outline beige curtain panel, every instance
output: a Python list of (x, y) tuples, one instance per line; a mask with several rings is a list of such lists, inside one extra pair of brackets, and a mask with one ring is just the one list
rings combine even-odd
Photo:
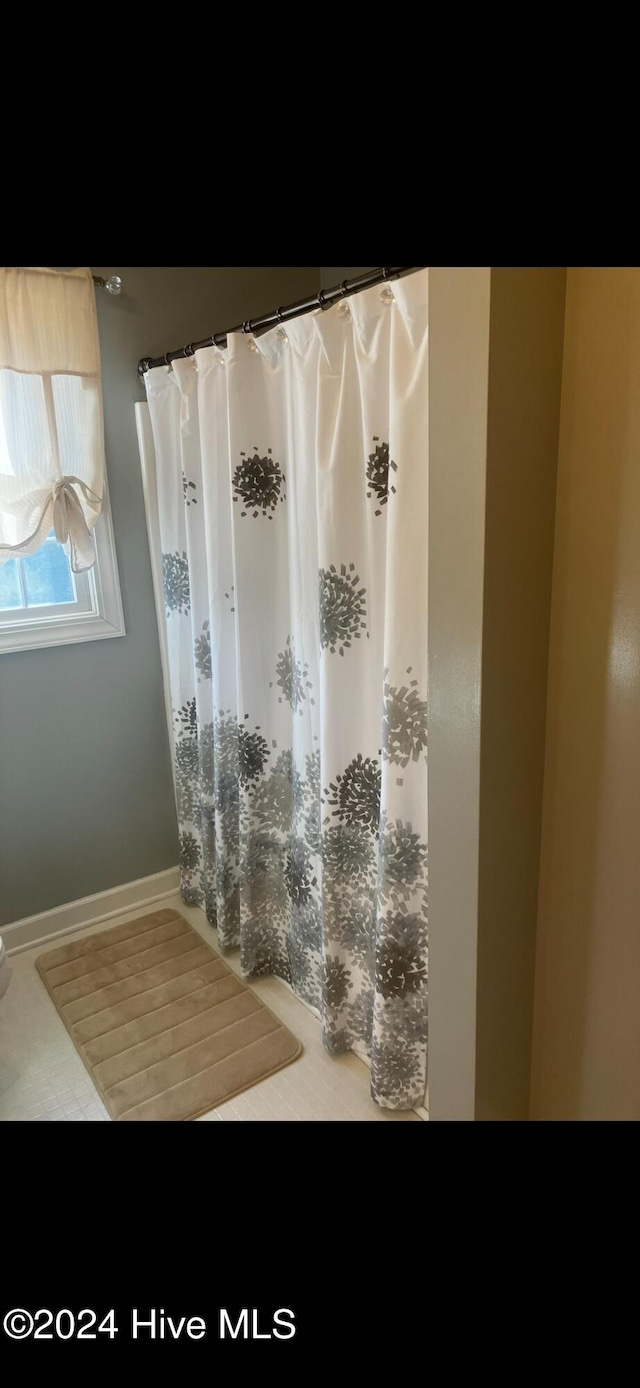
[(104, 441), (99, 344), (93, 279), (89, 267), (61, 273), (40, 267), (0, 267), (0, 564), (12, 558), (37, 552), (52, 530), (68, 554), (73, 571), (80, 572), (92, 567), (95, 557), (92, 531), (101, 509), (104, 492)]

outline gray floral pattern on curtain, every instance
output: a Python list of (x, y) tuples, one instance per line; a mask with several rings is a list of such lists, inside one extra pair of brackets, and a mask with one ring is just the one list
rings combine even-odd
[(406, 1108), (425, 1102), (427, 1039), (427, 271), (396, 284), (391, 306), (373, 288), (351, 300), (349, 316), (335, 309), (289, 323), (286, 338), (272, 332), (257, 340), (231, 337), (225, 354), (213, 348), (146, 376), (155, 445), (173, 722), (173, 747), (183, 898), (204, 908), (222, 949), (239, 948), (242, 971), (249, 977), (275, 973), (321, 1016), (325, 1045), (335, 1054), (354, 1048), (370, 1058), (372, 1097), (385, 1107)]

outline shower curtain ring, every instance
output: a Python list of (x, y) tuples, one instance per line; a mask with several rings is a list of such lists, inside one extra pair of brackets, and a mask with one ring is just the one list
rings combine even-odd
[(347, 280), (346, 279), (341, 282), (340, 291), (343, 298), (348, 294), (347, 284)]
[(276, 308), (276, 316), (281, 324), (283, 320), (283, 311), (282, 307)]
[(252, 332), (252, 325), (251, 327), (252, 320), (245, 320), (243, 323), (242, 330), (244, 333), (248, 333)]
[(184, 349), (185, 358), (194, 354), (194, 349), (193, 344), (190, 343), (185, 345)]
[(318, 293), (317, 297), (318, 301), (319, 307), (324, 310), (325, 306), (325, 293), (322, 288)]
[(170, 354), (166, 353), (164, 356), (164, 363), (169, 367), (171, 363), (169, 359)]

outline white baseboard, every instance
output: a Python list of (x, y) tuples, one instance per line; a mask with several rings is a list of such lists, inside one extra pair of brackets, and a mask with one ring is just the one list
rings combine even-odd
[[(44, 944), (57, 937), (98, 924), (136, 909), (149, 907), (177, 894), (179, 890), (179, 868), (175, 867), (152, 875), (8, 924), (1, 927), (0, 932), (8, 955), (16, 954), (33, 947)], [(281, 979), (274, 979), (285, 988), (319, 1020), (319, 1013), (296, 994), (292, 988)], [(413, 1111), (424, 1120), (429, 1120), (428, 1107), (416, 1106)], [(359, 1050), (355, 1053), (370, 1069), (370, 1062), (367, 1054)]]
[(145, 908), (176, 894), (179, 889), (179, 868), (175, 867), (110, 889), (5, 925), (0, 930), (8, 954), (15, 954), (64, 934), (103, 922), (136, 908)]

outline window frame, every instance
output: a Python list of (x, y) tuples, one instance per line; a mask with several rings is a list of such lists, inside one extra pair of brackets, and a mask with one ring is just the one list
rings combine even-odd
[(96, 558), (94, 566), (86, 572), (93, 604), (93, 611), (60, 613), (58, 606), (31, 608), (31, 612), (38, 615), (3, 618), (0, 613), (0, 654), (126, 636), (111, 510), (105, 474), (105, 493), (101, 513), (93, 530)]
[[(95, 614), (96, 607), (93, 586), (90, 582), (88, 570), (82, 573), (74, 574), (67, 560), (68, 574), (76, 599), (66, 603), (39, 603), (29, 601), (23, 565), (27, 556), (17, 556), (12, 562), (16, 564), (18, 583), (22, 597), (28, 599), (17, 607), (0, 608), (0, 624), (30, 624), (38, 620), (49, 620), (55, 615), (57, 619), (69, 616), (77, 616), (83, 613)], [(55, 538), (51, 532), (41, 549), (55, 543)]]

